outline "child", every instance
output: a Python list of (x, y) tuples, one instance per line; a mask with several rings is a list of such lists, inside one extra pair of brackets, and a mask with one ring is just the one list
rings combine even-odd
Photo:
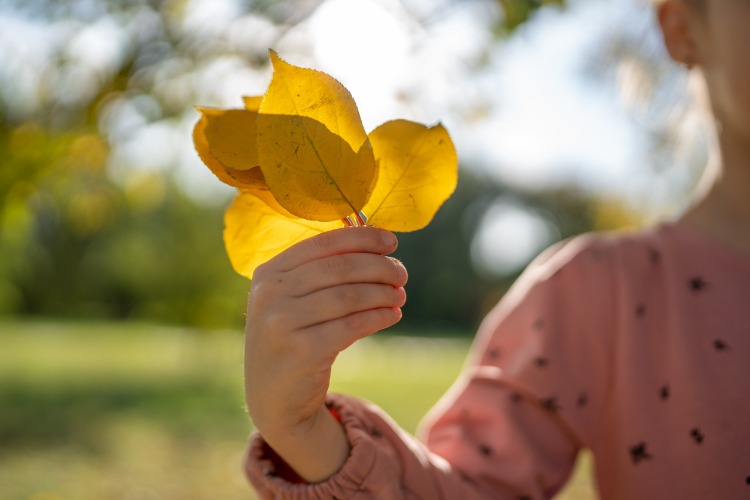
[(303, 241), (256, 270), (249, 299), (246, 351), (246, 395), (248, 408), (259, 434), (253, 435), (245, 470), (262, 497), (303, 498), (539, 499), (552, 497), (567, 480), (578, 450), (587, 447), (594, 453), (596, 482), (602, 499), (750, 499), (750, 50), (750, 3), (746, 0), (665, 0), (657, 6), (659, 23), (671, 58), (702, 71), (716, 124), (717, 153), (691, 208), (680, 218), (631, 235), (585, 235), (555, 246), (536, 259), (482, 325), (463, 375), (426, 419), (422, 443), (411, 437), (376, 407), (345, 396), (327, 394), (331, 366), (338, 353), (360, 338), (397, 323), (405, 297), (406, 269), (388, 256), (398, 244), (392, 233), (369, 227), (340, 229)]

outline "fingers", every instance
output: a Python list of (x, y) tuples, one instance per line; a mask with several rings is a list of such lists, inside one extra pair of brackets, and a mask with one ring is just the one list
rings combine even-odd
[[(249, 305), (254, 305), (257, 310), (266, 311), (280, 307), (284, 304), (285, 314), (290, 314), (288, 300), (296, 303), (297, 299), (305, 299), (310, 295), (325, 289), (357, 284), (378, 284), (393, 287), (404, 287), (408, 278), (407, 271), (401, 262), (392, 258), (376, 254), (358, 253), (331, 256), (307, 263), (295, 269), (285, 272), (266, 267), (256, 273), (251, 286), (251, 300)], [(319, 307), (326, 309), (325, 301), (317, 300)], [(301, 316), (297, 305), (294, 305), (294, 315)], [(337, 293), (347, 293), (345, 290)]]
[(383, 255), (391, 253), (396, 249), (397, 240), (394, 234), (382, 229), (366, 226), (360, 226), (351, 228), (343, 228), (325, 232), (305, 240), (295, 245), (269, 262), (272, 266), (281, 271), (287, 271), (308, 263), (325, 257), (349, 253), (369, 253)]
[(328, 348), (334, 352), (341, 352), (358, 340), (398, 323), (402, 316), (400, 308), (395, 307), (364, 310), (356, 312), (341, 318), (314, 326), (304, 333), (324, 340), (330, 344)]
[(261, 297), (250, 297), (247, 318), (263, 330), (271, 332), (276, 336), (305, 330), (316, 326), (334, 322), (339, 319), (368, 310), (384, 308), (401, 308), (404, 304), (407, 296), (403, 287), (395, 287), (390, 285), (359, 283), (326, 288), (305, 297), (281, 302), (270, 302)]
[(406, 297), (403, 287), (408, 279), (406, 269), (399, 261), (386, 256), (396, 248), (397, 243), (394, 235), (387, 231), (371, 227), (352, 227), (323, 233), (293, 246), (256, 270), (252, 282), (248, 305), (248, 335), (280, 340), (279, 345), (285, 344), (285, 339), (297, 338), (293, 345), (305, 339), (302, 344), (314, 345), (316, 352), (328, 353), (325, 357), (346, 347), (357, 339), (388, 327), (399, 321), (401, 317), (400, 307), (404, 305)]
[(288, 273), (280, 279), (288, 281), (289, 293), (294, 297), (302, 297), (323, 289), (344, 284), (365, 283), (385, 284), (397, 287), (401, 287), (406, 284), (408, 277), (406, 269), (398, 260), (380, 255), (365, 253), (337, 255), (304, 264), (299, 269), (299, 273)]
[(308, 296), (298, 302), (295, 316), (297, 323), (294, 327), (300, 329), (331, 321), (364, 311), (383, 308), (400, 308), (405, 304), (406, 294), (404, 288), (377, 284), (348, 284), (324, 289)]

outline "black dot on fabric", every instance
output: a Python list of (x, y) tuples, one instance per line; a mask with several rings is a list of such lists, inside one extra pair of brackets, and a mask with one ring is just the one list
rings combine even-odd
[(384, 435), (382, 433), (379, 429), (375, 428), (372, 428), (371, 433), (372, 437), (376, 438), (380, 438)]
[(702, 443), (704, 439), (704, 435), (700, 429), (701, 428), (695, 428), (691, 429), (690, 434), (694, 441), (698, 444), (702, 444)]
[(701, 276), (695, 276), (690, 279), (689, 282), (690, 289), (694, 292), (697, 293), (705, 290), (708, 284), (704, 280)]
[(580, 393), (576, 401), (576, 405), (580, 408), (587, 406), (588, 402), (588, 398), (587, 394), (583, 393)]
[(639, 443), (631, 447), (629, 451), (631, 459), (633, 464), (637, 464), (645, 460), (649, 460), (653, 458), (647, 449), (647, 444), (644, 442), (639, 442)]
[(659, 392), (659, 396), (662, 400), (666, 400), (669, 398), (670, 394), (670, 389), (668, 385), (665, 385), (660, 388)]
[(541, 356), (536, 358), (535, 358), (534, 362), (537, 367), (543, 368), (548, 366), (549, 364), (549, 359)]
[(499, 358), (501, 353), (500, 349), (496, 348), (493, 348), (488, 351), (488, 355), (490, 359), (495, 360)]
[(484, 456), (489, 456), (493, 453), (491, 447), (485, 444), (480, 444), (478, 448), (479, 452)]
[(641, 317), (645, 316), (646, 310), (646, 306), (641, 303), (636, 306), (635, 312), (636, 316)]
[(661, 261), (661, 254), (658, 250), (652, 249), (650, 253), (650, 259), (653, 264), (659, 264)]
[(729, 349), (729, 347), (727, 343), (720, 339), (717, 339), (713, 341), (713, 347), (718, 351), (724, 351)]
[(750, 476), (747, 476), (746, 479), (746, 484), (750, 485)]
[(555, 412), (560, 411), (560, 407), (555, 397), (553, 396), (540, 400), (542, 407), (551, 412)]

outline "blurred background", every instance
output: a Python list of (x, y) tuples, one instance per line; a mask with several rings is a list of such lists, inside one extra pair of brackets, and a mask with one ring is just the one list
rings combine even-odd
[[(458, 190), (426, 230), (401, 235), (397, 255), (411, 271), (403, 322), (391, 332), (363, 342), (342, 357), (334, 375), (334, 388), (374, 400), (410, 431), (458, 373), (475, 327), (535, 254), (556, 241), (585, 231), (636, 228), (682, 211), (706, 159), (707, 142), (689, 76), (666, 58), (649, 5), (636, 0), (127, 0), (0, 0), (0, 497), (11, 499), (162, 499), (253, 498), (239, 468), (249, 424), (243, 410), (241, 370), (244, 302), (249, 282), (232, 272), (222, 246), (222, 214), (234, 194), (200, 163), (189, 136), (198, 115), (193, 106), (241, 107), (241, 96), (263, 94), (270, 78), (269, 47), (293, 64), (321, 69), (341, 81), (355, 96), (367, 131), (394, 117), (444, 124), (454, 139), (461, 164)], [(585, 463), (561, 498), (592, 498)]]

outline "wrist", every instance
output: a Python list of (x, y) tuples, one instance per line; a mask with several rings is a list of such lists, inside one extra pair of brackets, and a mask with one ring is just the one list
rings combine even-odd
[(262, 434), (264, 439), (283, 460), (301, 477), (309, 483), (321, 482), (336, 473), (348, 458), (351, 447), (337, 413), (333, 413), (323, 405), (316, 414), (307, 421), (281, 432), (276, 432), (271, 435)]

